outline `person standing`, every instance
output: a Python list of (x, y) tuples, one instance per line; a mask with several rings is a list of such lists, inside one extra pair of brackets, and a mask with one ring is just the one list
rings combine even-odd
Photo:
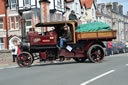
[(75, 21), (75, 27), (77, 27), (78, 23), (78, 19), (76, 15), (74, 10), (72, 10), (69, 16), (69, 20), (71, 20)]
[(113, 49), (112, 42), (111, 41), (108, 41), (108, 55), (112, 55), (112, 47)]
[(74, 10), (72, 10), (70, 15), (69, 16), (69, 20), (75, 20), (76, 22), (77, 18), (77, 17)]
[(18, 54), (18, 48), (15, 42), (14, 45), (11, 45), (10, 48), (12, 54), (13, 60), (13, 62), (16, 62), (17, 52)]

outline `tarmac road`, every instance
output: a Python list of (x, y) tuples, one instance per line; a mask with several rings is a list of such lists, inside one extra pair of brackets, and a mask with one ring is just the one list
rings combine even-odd
[(29, 68), (25, 68), (13, 67), (4, 69), (0, 69), (0, 85), (127, 85), (128, 81), (128, 54), (118, 54), (120, 55), (106, 56), (103, 62), (99, 63), (88, 63), (88, 61), (87, 61), (84, 63), (77, 63), (73, 61), (68, 61), (61, 63), (45, 64), (37, 65), (33, 65), (33, 66)]

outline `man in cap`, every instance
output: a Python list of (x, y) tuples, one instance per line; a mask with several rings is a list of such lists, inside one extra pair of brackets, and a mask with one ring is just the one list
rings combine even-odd
[(60, 38), (60, 48), (63, 48), (63, 43), (69, 41), (73, 40), (72, 39), (72, 35), (68, 25), (65, 25), (64, 28), (64, 33), (63, 31), (62, 36), (58, 37)]
[(74, 10), (72, 10), (70, 15), (69, 16), (69, 20), (77, 20), (77, 17)]

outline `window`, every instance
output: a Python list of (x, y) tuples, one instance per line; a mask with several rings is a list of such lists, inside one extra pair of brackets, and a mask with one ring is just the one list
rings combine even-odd
[(26, 21), (26, 26), (27, 28), (32, 27), (32, 21), (33, 20), (29, 19), (27, 20)]
[(57, 6), (61, 7), (61, 0), (57, 0)]
[(4, 38), (0, 38), (0, 50), (4, 50)]
[(78, 14), (78, 3), (75, 3), (75, 10)]
[(15, 24), (17, 30), (19, 27), (19, 20), (17, 15), (15, 18)]
[(0, 17), (0, 30), (3, 30), (3, 17)]
[(16, 4), (17, 4), (16, 0), (11, 0), (11, 9), (16, 9)]
[(92, 17), (94, 17), (94, 9), (92, 9)]
[(30, 0), (24, 0), (25, 4), (26, 5), (30, 5)]
[(24, 0), (25, 6), (26, 8), (30, 8), (31, 0)]
[(57, 21), (60, 21), (61, 19), (61, 14), (58, 13), (57, 16)]
[(36, 25), (37, 23), (37, 13), (34, 13), (34, 21)]
[(12, 15), (11, 20), (11, 30), (15, 29), (14, 28), (14, 19)]

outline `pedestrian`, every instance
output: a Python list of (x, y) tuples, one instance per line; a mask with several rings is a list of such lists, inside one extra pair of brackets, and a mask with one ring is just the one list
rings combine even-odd
[(111, 41), (108, 41), (108, 55), (112, 55), (112, 47), (113, 49), (112, 42)]
[(14, 44), (10, 46), (11, 54), (12, 52), (13, 62), (16, 62), (17, 52), (18, 54), (18, 48), (16, 44), (18, 43), (14, 42)]
[(70, 15), (69, 16), (69, 20), (75, 20), (76, 22), (77, 18), (77, 17), (74, 10), (72, 10)]
[(78, 19), (76, 15), (74, 10), (72, 10), (69, 16), (69, 20), (71, 20), (75, 21), (75, 27), (77, 27), (78, 23)]

